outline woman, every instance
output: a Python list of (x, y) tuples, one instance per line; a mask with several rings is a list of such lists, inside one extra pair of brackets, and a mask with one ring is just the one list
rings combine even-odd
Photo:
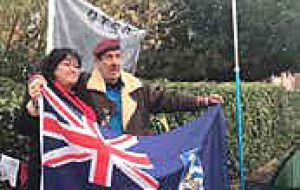
[(33, 190), (39, 189), (40, 185), (40, 163), (41, 163), (39, 151), (39, 113), (37, 100), (40, 95), (41, 86), (45, 83), (54, 90), (56, 90), (60, 97), (69, 99), (72, 101), (74, 101), (85, 110), (91, 114), (93, 113), (90, 108), (78, 99), (74, 92), (74, 88), (80, 76), (81, 60), (77, 52), (71, 49), (66, 48), (62, 49), (54, 49), (42, 62), (42, 76), (40, 75), (33, 76), (29, 81), (28, 90), (28, 94), (25, 100), (22, 112), (15, 125), (20, 129), (20, 132), (30, 137), (31, 151), (30, 153), (28, 189)]

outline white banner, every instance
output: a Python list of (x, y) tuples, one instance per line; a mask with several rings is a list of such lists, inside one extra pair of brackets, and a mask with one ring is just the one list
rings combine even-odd
[(143, 39), (146, 32), (126, 23), (116, 21), (112, 18), (108, 16), (98, 8), (83, 0), (49, 0), (48, 24), (47, 45), (47, 51), (48, 53), (54, 48), (70, 47), (78, 51), (83, 60), (83, 68), (87, 71), (91, 71), (93, 64), (93, 57), (92, 52), (97, 43), (105, 38), (121, 39), (121, 48), (123, 52), (124, 68), (126, 71), (134, 72), (140, 48), (140, 43)]
[(16, 187), (18, 177), (18, 173), (19, 169), (20, 161), (16, 159), (10, 157), (2, 154), (0, 154), (0, 181), (4, 181), (8, 180), (11, 187)]

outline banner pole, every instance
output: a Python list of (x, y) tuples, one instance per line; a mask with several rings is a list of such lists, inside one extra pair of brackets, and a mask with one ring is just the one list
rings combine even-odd
[(239, 155), (239, 159), (240, 179), (240, 190), (245, 190), (245, 176), (244, 171), (243, 150), (243, 114), (241, 98), (241, 92), (240, 71), (239, 61), (238, 44), (238, 26), (237, 15), (236, 0), (232, 0), (232, 16), (233, 22), (234, 42), (234, 47), (235, 67), (235, 74), (236, 94), (236, 122), (238, 130), (238, 137)]
[[(39, 122), (40, 138), (39, 136), (40, 144), (40, 157), (42, 161), (43, 159), (44, 145), (43, 140), (43, 136), (44, 120), (43, 122), (44, 116), (44, 102), (43, 97), (39, 97), (38, 101), (39, 109)], [(41, 169), (40, 187), (40, 190), (44, 190), (44, 170), (42, 165), (40, 165)]]
[(47, 37), (46, 50), (46, 54), (51, 52), (50, 51), (53, 49), (53, 41), (54, 25), (55, 9), (56, 0), (48, 0), (48, 15), (47, 32)]

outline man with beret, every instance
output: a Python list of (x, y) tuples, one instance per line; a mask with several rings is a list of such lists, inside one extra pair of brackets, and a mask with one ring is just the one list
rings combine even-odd
[(111, 39), (105, 39), (98, 43), (93, 52), (95, 61), (93, 70), (91, 74), (83, 74), (80, 79), (78, 87), (80, 98), (86, 101), (94, 110), (96, 112), (99, 123), (101, 123), (103, 127), (110, 127), (118, 134), (128, 133), (136, 135), (145, 135), (154, 134), (153, 130), (149, 127), (150, 123), (150, 114), (162, 112), (187, 111), (197, 110), (198, 108), (216, 104), (223, 103), (223, 99), (220, 95), (208, 96), (189, 96), (173, 93), (157, 88), (153, 88), (148, 85), (143, 85), (141, 81), (133, 75), (122, 70), (122, 54), (119, 40)]

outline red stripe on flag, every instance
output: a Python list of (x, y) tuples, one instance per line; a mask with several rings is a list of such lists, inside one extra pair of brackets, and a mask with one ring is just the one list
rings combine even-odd
[(59, 125), (59, 124), (56, 120), (49, 118), (44, 118), (43, 123), (44, 121), (44, 130), (48, 132), (56, 133), (60, 135), (62, 135), (63, 134), (62, 129)]
[(113, 141), (112, 140), (110, 144), (113, 145), (121, 144), (122, 143), (128, 141), (133, 138), (135, 138), (131, 135), (124, 135), (124, 137)]
[(141, 164), (150, 166), (151, 164), (151, 163), (150, 159), (146, 156), (136, 155), (132, 155), (122, 151), (112, 148), (110, 150), (111, 154), (115, 155), (121, 158), (122, 159), (126, 160), (130, 162), (132, 162), (136, 164)]
[(43, 167), (44, 166), (50, 167), (58, 163), (60, 164), (69, 160), (78, 160), (82, 161), (82, 159), (86, 159), (86, 158), (90, 157), (90, 154), (86, 153), (79, 153), (75, 154), (75, 153), (73, 154), (69, 154), (59, 157), (54, 158), (56, 159), (51, 159), (43, 163)]
[(99, 139), (83, 134), (78, 133), (71, 130), (66, 129), (60, 126), (59, 121), (58, 123), (55, 119), (49, 118), (45, 118), (44, 121), (44, 130), (47, 131), (55, 133), (57, 133), (64, 136), (66, 140), (73, 144), (87, 148), (95, 149), (95, 150), (99, 149), (100, 146), (104, 147), (104, 145)]
[(69, 111), (65, 110), (64, 106), (60, 105), (60, 103), (52, 97), (50, 93), (45, 89), (43, 90), (42, 91), (42, 92), (46, 98), (47, 98), (53, 103), (55, 107), (63, 113), (63, 115), (67, 117), (67, 119), (69, 119), (75, 126), (80, 127), (82, 128), (83, 126), (74, 119), (72, 115), (67, 112)]
[(96, 184), (100, 185), (104, 185), (109, 186), (108, 181), (108, 175), (111, 175), (111, 173), (109, 173), (113, 171), (109, 171), (110, 167), (112, 167), (110, 161), (110, 156), (111, 156), (108, 149), (104, 146), (99, 149), (98, 148), (97, 155), (97, 162), (94, 179)]
[(145, 182), (149, 184), (153, 187), (155, 187), (157, 189), (159, 188), (159, 184), (156, 180), (156, 179), (151, 176), (146, 175), (145, 172), (138, 170), (140, 169), (132, 168), (134, 172), (138, 174)]

